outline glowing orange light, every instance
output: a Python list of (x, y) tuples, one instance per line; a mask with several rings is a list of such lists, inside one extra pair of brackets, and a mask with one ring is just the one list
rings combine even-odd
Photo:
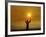
[(29, 17), (31, 17), (31, 14), (29, 13), (26, 15)]

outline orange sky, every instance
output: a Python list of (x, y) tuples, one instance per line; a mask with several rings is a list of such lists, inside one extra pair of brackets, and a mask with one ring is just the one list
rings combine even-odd
[(10, 28), (15, 29), (26, 29), (25, 18), (26, 16), (27, 18), (27, 14), (30, 13), (32, 18), (31, 19), (31, 23), (29, 25), (29, 29), (32, 28), (40, 28), (40, 18), (41, 20), (40, 16), (41, 12), (41, 8), (40, 7), (30, 6), (11, 6), (11, 23), (12, 21), (11, 25), (12, 27)]

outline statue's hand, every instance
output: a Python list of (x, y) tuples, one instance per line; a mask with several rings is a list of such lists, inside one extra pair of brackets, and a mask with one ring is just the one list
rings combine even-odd
[(27, 22), (30, 23), (31, 22), (31, 18), (27, 18), (29, 19), (25, 19), (26, 24)]

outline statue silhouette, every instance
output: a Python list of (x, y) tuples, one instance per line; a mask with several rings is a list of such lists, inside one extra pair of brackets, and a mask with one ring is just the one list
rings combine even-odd
[(31, 22), (31, 18), (29, 19), (28, 19), (25, 21), (26, 25), (26, 30), (30, 29), (29, 28), (29, 23)]

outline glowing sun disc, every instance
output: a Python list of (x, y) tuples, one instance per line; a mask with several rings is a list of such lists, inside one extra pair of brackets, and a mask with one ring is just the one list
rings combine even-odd
[(31, 14), (29, 12), (27, 16), (30, 17), (31, 17)]

